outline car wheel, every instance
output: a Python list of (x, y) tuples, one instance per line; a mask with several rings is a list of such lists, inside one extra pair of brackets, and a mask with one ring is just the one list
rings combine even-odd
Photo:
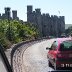
[(49, 67), (52, 67), (52, 65), (50, 61), (48, 63)]

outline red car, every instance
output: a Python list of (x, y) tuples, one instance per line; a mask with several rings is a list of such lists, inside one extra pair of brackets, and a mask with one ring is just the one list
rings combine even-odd
[(56, 70), (62, 67), (66, 68), (64, 67), (68, 68), (72, 67), (72, 39), (70, 38), (59, 38), (55, 40), (51, 46), (51, 48), (46, 47), (48, 48), (45, 49), (49, 49), (47, 56), (49, 64), (49, 66), (54, 66), (55, 71)]

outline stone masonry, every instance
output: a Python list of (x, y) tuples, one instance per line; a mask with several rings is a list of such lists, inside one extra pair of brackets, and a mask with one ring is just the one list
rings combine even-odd
[(64, 16), (60, 16), (52, 15), (51, 16), (47, 13), (48, 14), (43, 13), (45, 14), (41, 14), (40, 8), (35, 9), (35, 11), (33, 11), (33, 9), (32, 5), (28, 5), (27, 8), (27, 22), (32, 23), (36, 25), (40, 33), (40, 35), (41, 37), (52, 36), (60, 37), (63, 32), (64, 34), (65, 28), (65, 17)]
[(0, 13), (0, 19), (11, 19), (9, 20), (13, 19), (16, 20), (14, 19), (19, 20), (18, 16), (17, 18), (17, 11), (16, 10), (12, 10), (12, 16), (11, 18), (11, 13), (10, 9), (12, 9), (10, 7), (6, 7), (4, 8), (5, 12), (6, 13), (2, 13), (2, 16)]

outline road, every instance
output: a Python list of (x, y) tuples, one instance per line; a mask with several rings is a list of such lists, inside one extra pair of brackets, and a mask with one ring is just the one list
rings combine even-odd
[(48, 50), (46, 50), (46, 47), (50, 47), (52, 43), (54, 40), (53, 38), (52, 40), (48, 40), (38, 43), (35, 44), (31, 46), (26, 49), (23, 55), (23, 65), (25, 72), (46, 72), (54, 70), (52, 69), (54, 68), (50, 68), (48, 65), (47, 54)]
[[(23, 45), (18, 48), (15, 52), (13, 56), (13, 72), (47, 72), (54, 71), (54, 69), (48, 66), (47, 54), (48, 50), (46, 50), (46, 47), (50, 47), (53, 42), (55, 39), (49, 39), (51, 40), (46, 40), (34, 42), (30, 43), (32, 42)], [(1, 72), (5, 72), (5, 71), (4, 67), (2, 68), (3, 65), (2, 64), (0, 59), (0, 70)], [(10, 61), (10, 50), (6, 51), (9, 53), (6, 53), (8, 58), (9, 58)], [(4, 71), (1, 71), (1, 69), (4, 70)], [(67, 71), (62, 71), (65, 72)]]
[(6, 68), (3, 62), (1, 55), (0, 56), (0, 72), (7, 72)]

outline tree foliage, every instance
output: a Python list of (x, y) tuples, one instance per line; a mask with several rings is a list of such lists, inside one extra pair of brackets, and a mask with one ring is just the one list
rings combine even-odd
[(33, 25), (35, 24), (25, 23), (21, 23), (20, 21), (14, 20), (10, 20), (8, 23), (8, 20), (0, 20), (0, 44), (1, 44), (5, 47), (9, 47), (11, 44), (16, 43), (27, 40), (36, 39), (39, 35), (38, 29)]
[(71, 35), (72, 33), (72, 26), (70, 27), (69, 28), (65, 30), (65, 32), (67, 35)]

